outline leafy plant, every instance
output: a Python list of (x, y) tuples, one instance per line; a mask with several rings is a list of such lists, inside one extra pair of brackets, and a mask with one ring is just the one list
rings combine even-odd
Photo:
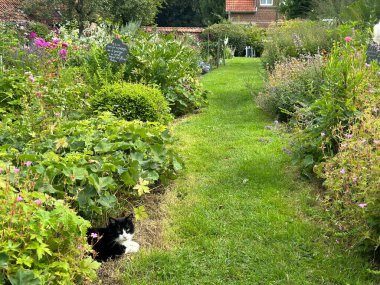
[(33, 162), (29, 169), (32, 173), (28, 176), (18, 176), (22, 180), (33, 174), (33, 181), (40, 192), (48, 193), (59, 199), (70, 197), (71, 204), (85, 217), (94, 219), (107, 212), (114, 211), (117, 204), (117, 196), (122, 196), (127, 199), (141, 195), (132, 188), (140, 183), (140, 179), (148, 181), (150, 185), (175, 178), (177, 173), (182, 167), (181, 160), (175, 152), (168, 147), (172, 141), (167, 128), (156, 123), (145, 123), (137, 121), (129, 122), (117, 118), (109, 113), (104, 113), (96, 117), (80, 121), (64, 122), (54, 129), (43, 131), (40, 137), (29, 142), (22, 151), (18, 151), (11, 145), (4, 145), (0, 147), (0, 156), (4, 163), (11, 163), (15, 165), (21, 165), (28, 161)]
[(146, 86), (142, 84), (122, 83), (113, 83), (115, 84), (106, 85), (93, 96), (90, 100), (93, 110), (110, 111), (118, 117), (127, 120), (155, 121), (166, 124), (170, 119), (170, 114), (168, 104), (160, 90), (155, 88)]
[[(96, 278), (96, 270), (100, 265), (86, 254), (90, 249), (86, 239), (86, 230), (90, 226), (89, 222), (80, 217), (61, 200), (57, 200), (48, 195), (33, 190), (32, 181), (27, 179), (23, 181), (23, 185), (18, 184), (18, 172), (13, 168), (1, 169), (0, 181), (0, 282), (9, 281), (12, 285), (39, 284), (78, 284)], [(14, 185), (21, 190), (17, 191), (12, 187)]]

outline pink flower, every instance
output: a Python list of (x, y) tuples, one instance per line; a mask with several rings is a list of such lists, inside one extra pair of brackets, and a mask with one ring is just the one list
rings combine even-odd
[(21, 196), (17, 196), (16, 201), (18, 201), (19, 202), (24, 200)]
[(63, 42), (62, 45), (62, 47), (68, 47), (68, 44)]
[(61, 115), (61, 113), (57, 112), (53, 114), (57, 117), (60, 117)]
[(366, 203), (362, 203), (358, 205), (359, 207), (363, 208), (367, 207), (367, 204)]
[(32, 74), (31, 73), (28, 77), (28, 80), (33, 83), (35, 82), (35, 80)]
[(324, 137), (325, 137), (326, 133), (325, 135), (325, 132), (321, 132), (321, 136)]
[(343, 39), (347, 42), (348, 42), (352, 41), (352, 37), (348, 36), (347, 36)]
[(345, 134), (345, 137), (349, 139), (352, 138), (353, 135), (351, 134)]
[(374, 144), (379, 144), (380, 142), (380, 140), (374, 140)]
[(24, 166), (25, 164), (28, 168), (29, 167), (32, 165), (32, 161), (28, 161), (24, 162)]
[(83, 246), (79, 245), (78, 248), (78, 249), (82, 251), (84, 249)]
[(15, 168), (12, 170), (16, 173), (19, 173), (20, 171), (20, 169), (16, 168)]
[(92, 233), (89, 235), (93, 238), (98, 238), (98, 234), (96, 233)]
[(0, 168), (0, 173), (1, 173), (5, 170), (3, 168)]
[(42, 92), (39, 92), (39, 91), (35, 93), (36, 97), (41, 98), (42, 96)]
[(36, 199), (35, 201), (34, 199), (34, 203), (38, 205), (38, 206), (42, 204), (42, 201), (40, 199)]
[(66, 49), (62, 49), (57, 53), (61, 56), (65, 56), (67, 54), (67, 50)]
[(353, 181), (356, 182), (358, 179), (358, 177), (353, 177)]
[(29, 36), (30, 36), (31, 39), (37, 38), (39, 36), (33, 31), (32, 31)]
[(346, 170), (345, 169), (341, 169), (340, 172), (342, 174), (346, 173)]
[(364, 144), (364, 142), (365, 144), (367, 140), (363, 139), (364, 140), (359, 140), (359, 142)]

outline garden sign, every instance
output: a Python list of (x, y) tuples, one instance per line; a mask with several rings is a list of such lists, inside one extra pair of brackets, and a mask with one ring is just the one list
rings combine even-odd
[(127, 45), (123, 43), (120, 39), (114, 39), (112, 43), (108, 44), (106, 47), (110, 61), (113, 62), (123, 63), (127, 61), (129, 50)]
[(375, 43), (372, 43), (368, 46), (367, 51), (367, 58), (366, 62), (369, 64), (373, 61), (377, 61), (379, 65), (380, 63), (380, 45)]

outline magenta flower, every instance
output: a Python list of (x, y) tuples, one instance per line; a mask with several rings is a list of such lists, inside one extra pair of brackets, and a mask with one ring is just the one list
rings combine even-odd
[(62, 47), (68, 47), (68, 44), (63, 42), (62, 45)]
[(347, 42), (348, 42), (352, 41), (352, 37), (348, 36), (347, 36), (343, 39)]
[(66, 49), (62, 49), (57, 53), (61, 56), (63, 56), (67, 55), (67, 50)]
[(60, 40), (58, 39), (52, 39), (52, 43), (57, 45), (58, 44), (60, 43)]
[(42, 38), (36, 38), (35, 41), (36, 46), (39, 48), (44, 48), (49, 46), (49, 42), (47, 42)]
[(24, 200), (21, 196), (17, 196), (16, 201), (18, 201), (19, 202)]
[(12, 170), (16, 173), (19, 173), (20, 171), (20, 169), (16, 168), (15, 168)]
[(92, 233), (89, 235), (93, 238), (98, 238), (98, 234), (96, 233)]
[(39, 36), (33, 31), (32, 31), (29, 36), (30, 36), (31, 39), (37, 38)]
[(346, 173), (346, 170), (345, 169), (341, 169), (340, 172), (342, 174)]
[(366, 203), (362, 203), (358, 205), (359, 207), (363, 208), (367, 207), (367, 204)]
[(38, 206), (42, 204), (42, 201), (40, 199), (36, 199), (35, 201), (34, 199), (34, 203), (38, 205)]

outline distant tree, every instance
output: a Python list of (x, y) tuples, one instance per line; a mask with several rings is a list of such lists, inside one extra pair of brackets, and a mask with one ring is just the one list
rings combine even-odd
[(167, 0), (165, 5), (159, 13), (157, 18), (157, 22), (159, 26), (207, 26), (216, 23), (225, 18), (225, 0)]
[(356, 0), (349, 5), (341, 12), (340, 16), (343, 20), (360, 21), (366, 22), (372, 24), (380, 20), (380, 0)]
[(281, 1), (279, 7), (280, 12), (284, 14), (288, 19), (301, 18), (307, 18), (310, 12), (312, 11), (313, 7), (313, 0), (284, 0), (286, 1)]
[(356, 0), (313, 0), (313, 6), (312, 10), (310, 14), (311, 17), (317, 19), (338, 19), (339, 21), (341, 13), (345, 10), (348, 5), (355, 1)]
[(164, 0), (104, 0), (103, 6), (105, 11), (107, 11), (107, 16), (115, 23), (125, 24), (132, 21), (135, 22), (139, 21), (144, 25), (153, 24), (158, 12), (161, 7)]

